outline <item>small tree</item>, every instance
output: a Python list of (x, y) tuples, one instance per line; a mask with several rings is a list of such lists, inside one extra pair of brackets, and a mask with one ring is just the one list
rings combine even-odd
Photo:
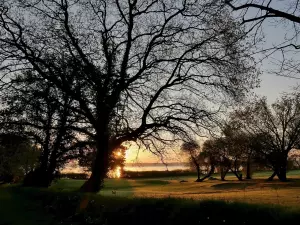
[[(197, 142), (193, 141), (188, 141), (190, 142), (184, 142), (181, 147), (181, 150), (186, 153), (187, 153), (189, 157), (190, 163), (194, 168), (197, 172), (197, 178), (196, 182), (201, 182), (211, 176), (214, 171), (215, 167), (214, 163), (212, 159), (208, 153), (200, 150), (200, 147)], [(205, 175), (202, 177), (201, 179), (201, 175)]]
[(213, 160), (215, 165), (218, 166), (221, 176), (221, 180), (225, 180), (225, 177), (231, 167), (231, 162), (228, 157), (227, 150), (227, 146), (225, 141), (224, 138), (218, 138), (214, 139), (209, 139), (204, 142), (203, 146), (203, 150), (206, 154), (211, 156), (214, 160)]
[(14, 132), (20, 131), (29, 138), (40, 152), (39, 162), (35, 170), (27, 174), (24, 180), (24, 185), (29, 186), (48, 187), (52, 182), (57, 172), (64, 164), (67, 160), (79, 157), (79, 148), (84, 147), (85, 143), (83, 134), (79, 139), (78, 132), (74, 131), (73, 127), (77, 125), (77, 123), (80, 119), (72, 113), (70, 108), (73, 106), (73, 102), (66, 93), (62, 93), (51, 84), (43, 80), (37, 79), (34, 72), (29, 71), (20, 74), (10, 81), (11, 86), (2, 91), (0, 99), (2, 103), (0, 114), (0, 120), (1, 130), (14, 130)]
[(236, 177), (240, 180), (242, 180), (242, 174), (241, 172), (243, 168), (246, 168), (246, 175), (247, 179), (251, 179), (251, 162), (252, 150), (250, 146), (251, 140), (250, 136), (243, 132), (241, 128), (241, 124), (231, 121), (230, 123), (226, 124), (223, 130), (223, 134), (225, 135), (225, 139), (227, 146), (228, 151), (228, 155), (231, 161), (231, 170)]
[(39, 152), (37, 148), (33, 146), (33, 145), (27, 137), (22, 136), (10, 133), (0, 134), (0, 182), (8, 182), (21, 181), (24, 177), (26, 175), (31, 171), (33, 171), (38, 164), (38, 160)]
[(251, 180), (251, 169), (254, 158), (253, 148), (251, 145), (252, 141), (252, 137), (246, 133), (242, 131), (240, 124), (236, 123), (236, 121), (232, 121), (226, 124), (222, 129), (223, 136), (217, 138), (213, 138), (206, 141), (204, 146), (205, 152), (211, 155), (211, 158), (213, 158), (215, 163), (219, 168), (221, 176), (221, 180), (225, 180), (226, 174), (230, 171), (240, 180), (242, 180), (242, 170), (246, 168), (246, 178)]

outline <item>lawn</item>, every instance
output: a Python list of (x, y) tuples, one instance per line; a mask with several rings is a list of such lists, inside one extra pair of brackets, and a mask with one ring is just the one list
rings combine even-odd
[[(120, 220), (124, 224), (193, 224), (255, 224), (259, 222), (278, 224), (286, 223), (290, 224), (300, 221), (300, 171), (292, 171), (288, 175), (291, 181), (284, 183), (275, 180), (271, 182), (264, 181), (270, 173), (261, 173), (255, 174), (255, 180), (241, 182), (236, 180), (233, 176), (228, 176), (227, 181), (209, 180), (199, 183), (194, 182), (195, 178), (191, 176), (138, 179), (106, 179), (105, 187), (99, 194), (82, 194), (77, 191), (84, 181), (78, 180), (61, 179), (48, 189), (25, 188), (15, 185), (0, 185), (0, 225), (21, 225), (90, 224), (120, 224)], [(189, 182), (180, 183), (181, 179)]]
[[(144, 178), (134, 179), (110, 179), (106, 180), (104, 189), (98, 194), (105, 196), (136, 197), (142, 197), (161, 198), (168, 197), (204, 200), (208, 199), (254, 203), (274, 204), (292, 207), (300, 207), (300, 171), (292, 171), (287, 174), (291, 181), (285, 183), (275, 180), (271, 182), (267, 182), (266, 179), (270, 174), (270, 172), (262, 172), (255, 174), (253, 180), (239, 182), (233, 175), (229, 175), (226, 181), (212, 180), (207, 180), (200, 183), (194, 182), (195, 177), (191, 176), (173, 177), (157, 178), (159, 179), (152, 178), (142, 179)], [(51, 190), (66, 191), (76, 191), (83, 184), (84, 180), (69, 180), (65, 179), (59, 181), (50, 188)], [(181, 179), (189, 182), (180, 183)]]

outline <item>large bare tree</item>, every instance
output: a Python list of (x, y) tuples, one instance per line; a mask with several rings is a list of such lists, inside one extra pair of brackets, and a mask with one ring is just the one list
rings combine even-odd
[(69, 109), (82, 117), (81, 124), (72, 128), (95, 141), (97, 151), (91, 176), (81, 189), (85, 191), (95, 192), (101, 189), (107, 170), (111, 152), (125, 141), (140, 141), (147, 148), (155, 152), (158, 142), (165, 144), (184, 136), (189, 132), (198, 132), (202, 129), (210, 127), (215, 115), (228, 100), (242, 98), (247, 91), (257, 85), (257, 73), (254, 62), (250, 56), (252, 46), (246, 39), (246, 31), (236, 23), (222, 2), (211, 0), (198, 1), (144, 0), (113, 1), (97, 0), (32, 0), (24, 1), (9, 0), (0, 2), (0, 56), (1, 70), (3, 86), (9, 85), (8, 76), (16, 75), (20, 70), (32, 70), (37, 78), (45, 80), (72, 98), (74, 102)]
[[(266, 37), (266, 44), (261, 47), (259, 53), (263, 53), (263, 58), (271, 56), (271, 60), (275, 66), (270, 72), (279, 76), (299, 79), (299, 72), (300, 70), (298, 56), (300, 47), (299, 43), (300, 21), (300, 2), (297, 0), (247, 0), (243, 1), (235, 0), (223, 0), (238, 16), (237, 17), (243, 25), (247, 25), (248, 29), (251, 30), (256, 37), (254, 40)], [(275, 38), (270, 36), (276, 33), (279, 35)], [(273, 32), (271, 35), (266, 32), (272, 31), (273, 26)], [(270, 27), (271, 29), (265, 29)]]

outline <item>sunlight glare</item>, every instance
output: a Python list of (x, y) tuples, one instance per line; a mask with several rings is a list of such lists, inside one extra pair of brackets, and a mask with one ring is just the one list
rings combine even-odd
[(121, 167), (120, 166), (116, 167), (114, 170), (110, 170), (107, 175), (108, 175), (109, 178), (120, 178), (122, 174), (121, 169)]
[(121, 176), (121, 167), (117, 167), (115, 171), (115, 174), (116, 178), (120, 178)]

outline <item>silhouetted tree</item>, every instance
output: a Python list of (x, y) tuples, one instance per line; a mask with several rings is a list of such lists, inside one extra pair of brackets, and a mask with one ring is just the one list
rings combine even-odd
[[(81, 119), (80, 126), (72, 127), (96, 142), (96, 154), (90, 178), (82, 187), (82, 191), (95, 192), (100, 190), (107, 172), (112, 151), (126, 141), (137, 141), (155, 152), (157, 143), (167, 144), (178, 138), (182, 139), (189, 132), (196, 132), (209, 127), (220, 107), (220, 103), (225, 104), (232, 97), (241, 99), (246, 91), (256, 86), (258, 74), (250, 54), (252, 46), (247, 41), (244, 29), (236, 23), (223, 3), (214, 0), (198, 1), (187, 1), (152, 0), (108, 1), (102, 0), (22, 1), (8, 0), (0, 4), (0, 60), (2, 72), (12, 75), (24, 69), (34, 71), (36, 78), (47, 81), (62, 93), (72, 100), (72, 105), (68, 108)], [(212, 103), (218, 107), (205, 107)]]
[[(197, 178), (196, 182), (201, 182), (210, 177), (214, 172), (215, 167), (213, 159), (210, 156), (205, 150), (205, 146), (202, 152), (200, 148), (200, 147), (196, 141), (187, 141), (189, 142), (184, 142), (181, 147), (181, 150), (186, 153), (189, 157), (190, 163), (192, 166), (197, 172)], [(202, 179), (201, 175), (203, 175)]]
[[(299, 6), (299, 1), (295, 1), (291, 2), (286, 1), (286, 4), (290, 3), (289, 4), (289, 8), (285, 8), (279, 9), (278, 6), (274, 8), (271, 3), (277, 2), (279, 1), (269, 0), (263, 0), (258, 2), (250, 1), (245, 1), (241, 3), (235, 0), (225, 0), (226, 4), (228, 4), (234, 11), (244, 10), (246, 14), (246, 11), (246, 10), (253, 9), (260, 11), (260, 13), (258, 14), (252, 14), (253, 16), (249, 18), (244, 17), (243, 21), (244, 23), (251, 22), (255, 21), (262, 22), (266, 19), (271, 18), (280, 18), (288, 20), (295, 23), (300, 23), (300, 18), (297, 14)], [(247, 15), (245, 14), (244, 14), (245, 17)]]
[[(91, 172), (93, 165), (94, 159), (96, 155), (96, 150), (95, 143), (92, 143), (83, 148), (80, 151), (80, 157), (78, 157), (79, 162), (79, 166), (86, 168), (86, 171)], [(125, 163), (125, 154), (127, 149), (128, 148), (122, 145), (121, 145), (113, 151), (110, 157), (109, 170), (114, 170), (118, 167), (120, 167), (121, 171), (121, 175), (122, 174), (124, 169)]]
[(34, 186), (49, 187), (60, 167), (69, 159), (75, 158), (79, 156), (78, 148), (83, 144), (76, 136), (77, 134), (71, 127), (79, 121), (71, 112), (70, 108), (72, 101), (66, 94), (62, 93), (46, 81), (37, 79), (32, 72), (27, 72), (19, 75), (17, 78), (10, 81), (11, 87), (1, 92), (2, 108), (0, 111), (0, 124), (4, 127), (1, 129), (19, 129), (25, 135), (33, 141), (35, 148), (38, 148), (40, 152), (40, 159), (35, 170), (30, 171), (26, 176), (24, 180), (24, 185), (29, 186)]
[(181, 147), (181, 150), (186, 153), (188, 154), (190, 163), (195, 170), (196, 168), (197, 174), (197, 181), (200, 181), (201, 172), (200, 171), (200, 163), (199, 161), (200, 147), (196, 141), (191, 141), (187, 142), (184, 142)]
[(276, 58), (275, 65), (279, 67), (271, 73), (281, 76), (295, 78), (299, 79), (299, 63), (296, 57), (294, 57), (298, 52), (300, 48), (299, 41), (299, 27), (300, 23), (299, 8), (299, 1), (281, 0), (262, 0), (258, 1), (248, 0), (244, 1), (232, 0), (225, 0), (226, 4), (234, 11), (237, 13), (242, 25), (247, 25), (248, 29), (253, 32), (258, 37), (253, 40), (257, 40), (265, 37), (265, 26), (275, 26), (279, 29), (282, 28), (275, 44), (273, 40), (265, 40), (271, 44), (263, 45), (261, 51), (268, 57), (276, 52), (280, 52), (280, 56)]
[(253, 150), (251, 147), (251, 142), (252, 140), (251, 135), (248, 134), (241, 129), (241, 124), (237, 123), (234, 121), (230, 121), (230, 123), (227, 123), (223, 129), (223, 133), (225, 136), (225, 140), (228, 146), (227, 145), (228, 153), (229, 158), (230, 156), (231, 164), (231, 170), (239, 180), (242, 180), (242, 175), (241, 170), (246, 167), (246, 179), (250, 179), (252, 178), (251, 167), (251, 163), (253, 155)]
[(229, 158), (228, 157), (228, 153), (227, 144), (224, 138), (213, 138), (205, 141), (203, 146), (203, 150), (206, 154), (211, 156), (212, 158), (213, 156), (215, 166), (218, 167), (221, 176), (221, 180), (224, 181), (227, 174), (231, 167), (231, 162)]
[(246, 108), (235, 113), (235, 118), (239, 118), (244, 124), (244, 129), (250, 133), (257, 137), (255, 149), (267, 160), (272, 167), (274, 174), (270, 179), (272, 179), (276, 174), (281, 181), (286, 181), (287, 160), (289, 152), (294, 148), (298, 148), (300, 139), (300, 106), (299, 95), (295, 93), (283, 96), (270, 106), (267, 104), (266, 99), (261, 99), (246, 107)]

